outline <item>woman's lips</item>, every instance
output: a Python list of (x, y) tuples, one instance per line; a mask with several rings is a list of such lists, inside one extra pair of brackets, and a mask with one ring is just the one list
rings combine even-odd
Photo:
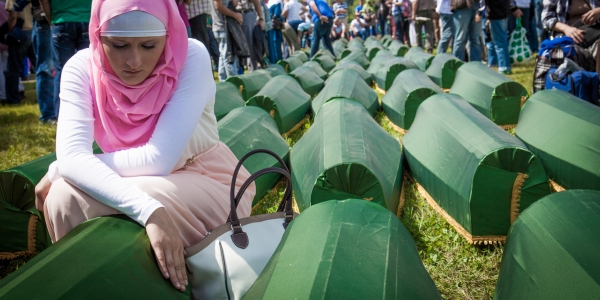
[(125, 73), (129, 75), (137, 75), (141, 73), (142, 71), (143, 70), (134, 71), (128, 70), (124, 70)]

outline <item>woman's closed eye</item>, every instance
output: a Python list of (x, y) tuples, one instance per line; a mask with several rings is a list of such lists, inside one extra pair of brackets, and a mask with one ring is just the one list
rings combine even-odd
[(113, 42), (112, 44), (113, 48), (118, 49), (123, 49), (128, 45), (125, 43), (115, 43)]
[(155, 47), (155, 43), (151, 43), (147, 44), (142, 44), (142, 47), (149, 50), (152, 49), (156, 48)]

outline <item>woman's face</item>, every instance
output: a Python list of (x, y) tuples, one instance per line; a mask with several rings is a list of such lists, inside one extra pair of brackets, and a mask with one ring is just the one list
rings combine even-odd
[(136, 85), (142, 83), (152, 72), (156, 66), (160, 58), (165, 46), (166, 37), (109, 37), (101, 36), (101, 42), (109, 63), (115, 74), (125, 83), (129, 85)]

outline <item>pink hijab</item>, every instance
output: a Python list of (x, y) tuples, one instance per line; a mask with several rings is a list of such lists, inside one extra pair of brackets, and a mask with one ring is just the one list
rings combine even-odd
[[(163, 108), (177, 87), (179, 73), (183, 67), (187, 56), (187, 31), (174, 0), (94, 0), (92, 4), (91, 17), (89, 26), (91, 55), (90, 60), (91, 87), (94, 104), (94, 138), (104, 152), (109, 152), (141, 146), (148, 142), (154, 130), (161, 112)], [(143, 11), (156, 17), (164, 24), (167, 30), (166, 44), (163, 53), (154, 70), (142, 83), (134, 86), (128, 85), (123, 82), (115, 75), (108, 62), (101, 43), (100, 35), (101, 27), (105, 22), (118, 15), (135, 10)]]

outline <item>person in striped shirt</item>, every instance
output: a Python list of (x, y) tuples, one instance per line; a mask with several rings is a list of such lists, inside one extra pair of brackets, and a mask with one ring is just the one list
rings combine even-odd
[[(342, 0), (337, 0), (333, 5), (333, 11), (335, 15), (335, 18), (339, 19), (339, 20), (344, 26), (344, 28), (348, 28), (347, 15), (348, 11), (348, 7), (347, 3)], [(347, 33), (343, 36), (347, 38)]]

